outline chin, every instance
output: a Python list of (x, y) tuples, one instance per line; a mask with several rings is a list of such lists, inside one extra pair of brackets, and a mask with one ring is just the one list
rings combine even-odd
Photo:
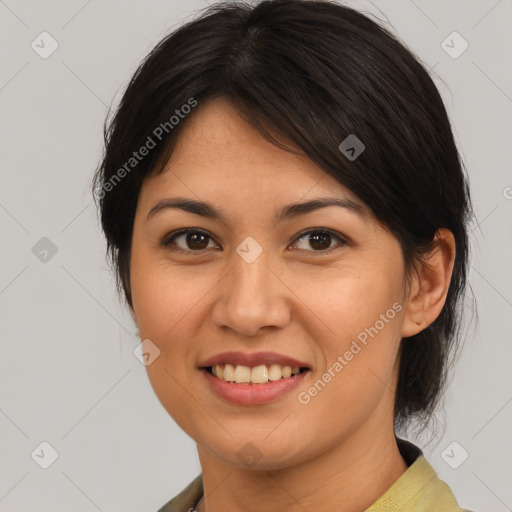
[[(264, 433), (256, 433), (251, 436), (245, 431), (242, 435), (230, 437), (226, 435), (224, 442), (219, 443), (219, 437), (199, 443), (213, 455), (225, 461), (225, 463), (250, 470), (280, 470), (308, 460), (308, 448), (302, 441), (294, 439), (289, 436), (279, 436), (274, 433), (269, 435), (268, 431)], [(269, 437), (273, 437), (272, 442)]]

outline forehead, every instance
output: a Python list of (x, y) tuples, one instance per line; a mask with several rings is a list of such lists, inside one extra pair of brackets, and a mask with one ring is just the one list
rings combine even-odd
[(230, 206), (246, 207), (267, 204), (275, 204), (309, 199), (316, 196), (342, 197), (363, 204), (355, 195), (288, 142), (276, 136), (278, 141), (293, 149), (295, 153), (287, 151), (270, 142), (255, 128), (246, 121), (229, 101), (223, 98), (217, 98), (199, 105), (183, 127), (176, 142), (173, 152), (162, 173), (148, 179), (141, 192), (142, 199), (157, 199), (170, 194), (215, 201), (220, 207), (224, 198), (229, 201)]
[(244, 170), (250, 170), (250, 174), (265, 175), (276, 178), (284, 172), (295, 174), (297, 178), (307, 173), (315, 180), (323, 177), (325, 173), (304, 156), (302, 151), (277, 136), (278, 140), (286, 146), (291, 147), (298, 155), (285, 150), (265, 139), (261, 133), (247, 122), (226, 98), (215, 98), (198, 107), (180, 133), (175, 148), (166, 168), (178, 169), (182, 166), (193, 167), (197, 165), (204, 169), (215, 169), (218, 174), (229, 174), (242, 175)]

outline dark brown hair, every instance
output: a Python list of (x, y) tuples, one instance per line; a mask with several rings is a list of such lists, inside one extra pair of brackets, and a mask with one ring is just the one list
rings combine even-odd
[[(456, 259), (446, 302), (437, 320), (418, 334), (402, 341), (399, 378), (395, 404), (395, 423), (398, 428), (414, 417), (425, 420), (431, 417), (445, 384), (450, 351), (458, 343), (469, 256), (467, 224), (472, 215), (469, 187), (440, 94), (421, 62), (385, 28), (356, 10), (329, 1), (275, 0), (255, 3), (231, 2), (215, 4), (159, 42), (141, 63), (127, 87), (114, 116), (105, 120), (105, 151), (93, 183), (111, 261), (117, 274), (117, 285), (131, 307), (129, 265), (134, 216), (141, 186), (146, 176), (161, 171), (183, 126), (205, 100), (220, 96), (229, 99), (247, 121), (257, 128), (267, 139), (287, 150), (274, 138), (276, 134), (302, 152), (366, 203), (380, 222), (399, 240), (408, 276), (431, 248), (434, 235), (440, 227), (452, 231), (456, 244)], [(366, 146), (363, 154), (351, 161), (338, 147), (352, 133)], [(152, 145), (143, 158), (130, 160), (140, 147)]]

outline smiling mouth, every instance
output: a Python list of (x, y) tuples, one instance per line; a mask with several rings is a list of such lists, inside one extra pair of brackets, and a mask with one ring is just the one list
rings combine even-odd
[(241, 365), (235, 365), (227, 363), (225, 364), (218, 364), (202, 368), (215, 377), (226, 382), (237, 384), (260, 384), (292, 378), (301, 373), (310, 371), (308, 367), (289, 366), (276, 364), (262, 365), (252, 367)]

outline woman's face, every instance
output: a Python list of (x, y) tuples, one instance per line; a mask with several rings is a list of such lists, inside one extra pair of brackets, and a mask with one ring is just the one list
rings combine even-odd
[[(152, 387), (165, 409), (198, 444), (228, 463), (247, 466), (250, 456), (262, 468), (281, 468), (318, 456), (359, 432), (373, 433), (392, 428), (398, 346), (405, 333), (404, 265), (398, 240), (382, 228), (361, 200), (310, 161), (274, 146), (243, 121), (226, 100), (218, 99), (201, 106), (187, 122), (164, 173), (147, 179), (142, 188), (135, 217), (131, 257), (131, 285), (135, 320), (151, 354), (147, 370)], [(218, 361), (227, 379), (274, 380), (264, 383), (228, 382), (202, 368), (212, 357), (228, 352), (242, 353), (222, 355)], [(168, 204), (177, 198), (206, 203), (221, 216), (194, 213)], [(334, 199), (349, 205), (290, 209), (289, 205), (319, 200)], [(296, 365), (309, 368), (295, 376), (283, 367)], [(185, 228), (192, 232), (172, 236)]]

